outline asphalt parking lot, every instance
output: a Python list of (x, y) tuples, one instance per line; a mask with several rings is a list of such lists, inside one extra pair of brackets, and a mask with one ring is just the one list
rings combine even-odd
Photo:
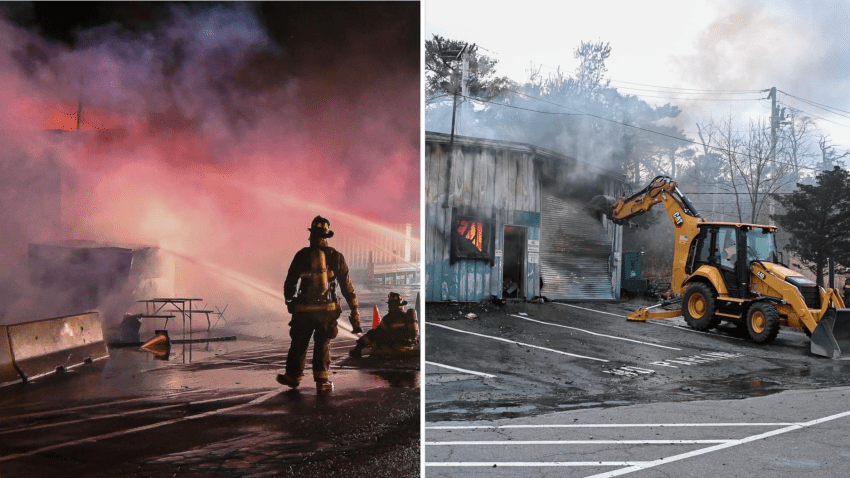
[(331, 342), (333, 394), (317, 395), (308, 369), (304, 384), (295, 391), (277, 384), (274, 377), (282, 370), (288, 345), (286, 321), (280, 319), (263, 323), (232, 323), (218, 335), (236, 334), (238, 340), (192, 344), (192, 360), (187, 360), (188, 346), (173, 345), (169, 361), (154, 360), (150, 354), (136, 347), (111, 349), (109, 358), (59, 374), (54, 374), (25, 383), (0, 388), (0, 475), (4, 478), (27, 477), (151, 477), (380, 476), (386, 477), (418, 475), (420, 464), (420, 416), (419, 359), (350, 359), (346, 353), (354, 346), (354, 336), (344, 330)]
[[(426, 463), (428, 476), (463, 476), (475, 470), (524, 466), (549, 476), (611, 476), (611, 467), (642, 476), (653, 476), (660, 469), (644, 466), (657, 461), (714, 447), (727, 447), (739, 440), (761, 441), (757, 436), (790, 427), (810, 428), (801, 424), (849, 411), (841, 399), (829, 406), (806, 406), (821, 400), (810, 396), (792, 405), (783, 400), (784, 392), (823, 394), (827, 390), (839, 390), (848, 383), (849, 361), (827, 359), (810, 354), (808, 338), (800, 331), (783, 328), (777, 340), (767, 346), (754, 345), (735, 328), (727, 325), (707, 333), (693, 331), (679, 318), (642, 323), (625, 321), (625, 315), (636, 307), (633, 302), (569, 304), (509, 304), (503, 307), (479, 304), (447, 304), (427, 307), (426, 342)], [(592, 411), (597, 425), (639, 424), (635, 427), (591, 428), (594, 437), (575, 438), (589, 429), (556, 427), (549, 429), (452, 429), (466, 425), (523, 424), (528, 420), (561, 425), (584, 423)], [(772, 401), (756, 420), (725, 411), (746, 399)], [(689, 413), (678, 421), (665, 414), (686, 406)], [(840, 416), (826, 421), (846, 426), (847, 418)], [(818, 471), (824, 471), (821, 461), (809, 460)], [(685, 476), (711, 476), (698, 469)], [(728, 427), (710, 428), (711, 423), (727, 423)], [(679, 427), (650, 427), (654, 425), (679, 425)], [(681, 463), (694, 461), (689, 454)], [(664, 473), (676, 465), (665, 464)], [(649, 414), (646, 407), (659, 407)], [(606, 466), (589, 466), (604, 461)]]

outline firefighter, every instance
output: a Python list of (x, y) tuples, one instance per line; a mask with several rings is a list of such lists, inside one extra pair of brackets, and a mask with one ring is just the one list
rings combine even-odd
[(388, 312), (382, 319), (378, 326), (359, 338), (354, 349), (349, 351), (349, 355), (356, 358), (362, 356), (362, 350), (368, 347), (374, 351), (379, 347), (383, 346), (391, 348), (414, 345), (418, 342), (419, 332), (415, 308), (405, 311), (404, 307), (407, 303), (400, 294), (391, 291), (388, 295)]
[(319, 393), (333, 391), (333, 385), (329, 378), (330, 354), (329, 343), (338, 333), (337, 320), (342, 313), (336, 293), (337, 284), (351, 311), (349, 319), (355, 333), (362, 333), (357, 297), (349, 275), (349, 271), (343, 255), (328, 245), (327, 240), (335, 234), (329, 230), (330, 222), (325, 218), (318, 216), (311, 222), (309, 241), (310, 245), (297, 252), (288, 270), (283, 289), (288, 311), (292, 314), (290, 329), (291, 344), (287, 356), (285, 373), (277, 376), (277, 382), (293, 388), (298, 386), (302, 378), (310, 337), (314, 342), (314, 352), (312, 365), (313, 375)]

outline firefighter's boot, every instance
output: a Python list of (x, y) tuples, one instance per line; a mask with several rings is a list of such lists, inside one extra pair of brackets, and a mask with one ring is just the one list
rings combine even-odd
[(287, 374), (277, 374), (277, 382), (283, 385), (286, 385), (292, 388), (298, 387), (300, 383), (300, 377), (296, 378), (292, 377)]
[(317, 393), (329, 393), (333, 391), (334, 387), (333, 382), (329, 381), (323, 381), (321, 382), (317, 381), (316, 383)]

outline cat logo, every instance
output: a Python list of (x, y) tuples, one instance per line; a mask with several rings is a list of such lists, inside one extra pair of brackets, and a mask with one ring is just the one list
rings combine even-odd
[(757, 275), (760, 279), (764, 280), (766, 277), (764, 273), (760, 271), (758, 273), (757, 271)]
[(683, 223), (683, 220), (680, 213), (679, 212), (675, 212), (673, 215), (676, 227), (680, 227)]

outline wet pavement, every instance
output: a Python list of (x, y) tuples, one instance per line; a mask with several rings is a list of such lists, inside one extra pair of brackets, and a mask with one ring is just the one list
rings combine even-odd
[(845, 396), (850, 396), (850, 359), (833, 360), (811, 354), (809, 340), (801, 331), (783, 328), (773, 344), (755, 345), (735, 327), (726, 325), (706, 333), (690, 329), (681, 317), (644, 323), (626, 321), (624, 316), (642, 304), (632, 302), (609, 303), (510, 303), (502, 307), (489, 304), (427, 304), (424, 456), (427, 476), (577, 476), (603, 478), (628, 474), (640, 477), (693, 476), (754, 476), (768, 470), (771, 476), (845, 476), (850, 459), (846, 429), (850, 414)]
[[(418, 357), (367, 357), (356, 360), (346, 356), (356, 339), (341, 326), (339, 337), (331, 341), (333, 393), (317, 394), (308, 369), (301, 386), (293, 391), (276, 383), (275, 376), (282, 371), (289, 340), (286, 321), (271, 319), (262, 321), (232, 321), (209, 332), (195, 332), (192, 338), (236, 336), (236, 340), (188, 344), (173, 344), (168, 361), (159, 360), (137, 347), (110, 348), (110, 358), (23, 384), (0, 387), (0, 474), (3, 478), (74, 476), (96, 477), (185, 476), (209, 477), (254, 476), (387, 476), (420, 476), (420, 386)], [(140, 336), (145, 340), (155, 326), (143, 326)], [(180, 329), (169, 326), (172, 339), (179, 338)]]
[[(505, 306), (429, 304), (426, 337), (426, 421), (509, 418), (580, 408), (621, 406), (638, 403), (736, 399), (768, 395), (786, 390), (819, 389), (850, 384), (850, 360), (832, 360), (810, 354), (808, 338), (800, 331), (784, 327), (775, 341), (767, 345), (754, 345), (735, 328), (726, 324), (705, 334), (691, 329), (679, 318), (644, 323), (625, 321), (625, 315), (636, 308), (633, 302), (610, 303), (542, 304), (513, 303)], [(465, 318), (471, 311), (477, 318)]]
[(663, 402), (608, 408), (589, 408), (509, 419), (427, 423), (425, 444), (426, 474), (429, 478), (496, 477), (513, 477), (517, 476), (606, 478), (626, 475), (637, 478), (693, 477), (697, 478), (769, 476), (779, 478), (814, 476), (821, 478), (844, 478), (850, 463), (850, 436), (845, 432), (850, 420), (849, 387), (828, 389), (792, 391), (741, 400)]

